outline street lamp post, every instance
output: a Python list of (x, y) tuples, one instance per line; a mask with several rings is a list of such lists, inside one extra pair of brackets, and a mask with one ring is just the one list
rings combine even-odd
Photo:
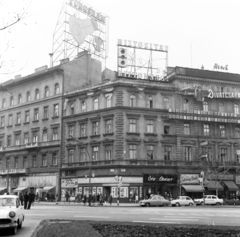
[(11, 193), (9, 191), (9, 162), (7, 159), (6, 163), (7, 173), (7, 193)]
[[(84, 146), (83, 147), (87, 153), (89, 160), (89, 175), (88, 173), (89, 179), (89, 190), (88, 195), (89, 193), (88, 197), (89, 195), (89, 206), (91, 206), (90, 194), (91, 188), (91, 177), (93, 177), (96, 175), (92, 174), (90, 159), (90, 155), (87, 148)], [(69, 136), (80, 145), (83, 145), (83, 143), (76, 138), (72, 136)], [(87, 175), (85, 175), (85, 178), (87, 178)]]

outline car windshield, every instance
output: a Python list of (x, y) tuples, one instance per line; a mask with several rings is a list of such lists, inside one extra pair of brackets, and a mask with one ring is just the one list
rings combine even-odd
[(13, 198), (0, 198), (0, 207), (3, 206), (15, 206), (15, 199)]

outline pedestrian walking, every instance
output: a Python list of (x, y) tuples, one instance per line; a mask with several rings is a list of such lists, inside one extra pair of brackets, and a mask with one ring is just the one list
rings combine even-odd
[(107, 195), (105, 193), (104, 198), (104, 204), (106, 207), (107, 203)]
[(35, 199), (35, 195), (32, 189), (31, 192), (29, 194), (28, 204), (28, 208), (26, 209), (30, 209), (32, 204), (32, 202), (33, 204)]
[(66, 202), (70, 201), (69, 200), (70, 195), (69, 194), (67, 190), (65, 194)]
[(40, 199), (38, 191), (36, 194), (36, 201), (39, 202), (39, 197)]
[(28, 202), (29, 196), (27, 192), (25, 192), (24, 197), (24, 209), (27, 209)]
[(109, 204), (112, 205), (112, 194), (110, 192), (109, 199)]
[(89, 206), (91, 206), (92, 198), (92, 196), (90, 192), (89, 195), (88, 200)]
[(48, 192), (46, 196), (48, 203), (50, 200), (50, 194)]
[(99, 201), (99, 202), (102, 207), (103, 203), (103, 197), (101, 193), (100, 192)]
[(22, 207), (24, 204), (23, 205), (24, 202), (24, 198), (22, 192), (20, 192), (19, 197), (19, 199)]
[(82, 199), (84, 206), (86, 202), (86, 195), (84, 193), (83, 197), (83, 201)]

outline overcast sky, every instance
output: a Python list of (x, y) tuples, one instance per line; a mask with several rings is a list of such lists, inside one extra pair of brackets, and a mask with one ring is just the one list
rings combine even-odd
[[(240, 35), (239, 31), (240, 15), (240, 0), (150, 0), (146, 1), (142, 0), (85, 0), (84, 2), (89, 5), (110, 17), (109, 40), (109, 57), (107, 61), (107, 67), (116, 71), (117, 61), (117, 39), (123, 39), (134, 40), (142, 42), (154, 43), (168, 45), (169, 49), (168, 62), (168, 66), (179, 66), (199, 68), (203, 65), (205, 69), (212, 70), (215, 63), (223, 66), (228, 65), (228, 72), (240, 74)], [(15, 13), (21, 13), (25, 8), (26, 12), (25, 18), (10, 28), (0, 32), (0, 83), (8, 80), (19, 74), (25, 76), (33, 73), (35, 68), (50, 64), (49, 53), (52, 52), (52, 37), (63, 2), (62, 0), (0, 0), (0, 28), (8, 23), (11, 23)]]

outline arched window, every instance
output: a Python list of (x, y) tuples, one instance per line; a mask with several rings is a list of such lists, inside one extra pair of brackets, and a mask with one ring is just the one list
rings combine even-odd
[(183, 109), (184, 111), (188, 111), (189, 109), (189, 103), (188, 99), (185, 99), (183, 105)]
[(47, 85), (45, 88), (45, 97), (48, 97), (49, 95), (49, 87)]
[(203, 111), (208, 111), (208, 103), (209, 102), (205, 101), (203, 103)]
[(153, 108), (153, 97), (152, 96), (148, 96), (148, 108)]
[(22, 96), (23, 95), (19, 94), (18, 99), (18, 104), (21, 104), (22, 102)]
[(136, 96), (135, 95), (131, 95), (130, 98), (130, 106), (132, 107), (136, 106)]
[(234, 104), (234, 112), (235, 114), (239, 114), (239, 105), (238, 104)]
[(55, 84), (55, 95), (59, 94), (60, 92), (59, 84)]
[(29, 102), (31, 98), (30, 96), (30, 92), (27, 92), (27, 102)]
[(164, 109), (169, 109), (169, 98), (165, 97), (164, 97), (163, 101), (163, 105)]
[(93, 110), (98, 110), (98, 99), (96, 98), (95, 97), (94, 102)]
[(14, 99), (12, 95), (10, 98), (10, 106), (13, 106), (14, 104)]
[(35, 94), (35, 98), (36, 100), (40, 98), (39, 89), (36, 89)]
[(4, 109), (6, 106), (6, 100), (4, 98), (2, 101), (2, 108)]
[(223, 103), (219, 103), (219, 112), (223, 113), (224, 111), (224, 104)]

